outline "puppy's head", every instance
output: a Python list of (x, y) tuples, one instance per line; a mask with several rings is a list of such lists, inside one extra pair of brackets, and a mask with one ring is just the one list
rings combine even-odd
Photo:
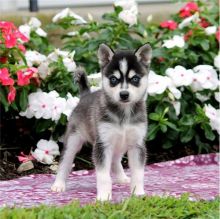
[(111, 48), (104, 44), (101, 44), (99, 48), (98, 53), (99, 63), (101, 68), (102, 74), (102, 86), (105, 93), (113, 102), (124, 104), (134, 103), (144, 99), (146, 93), (147, 87), (147, 81), (152, 52), (150, 45), (146, 44), (142, 46), (134, 52), (128, 51), (118, 51), (114, 52)]

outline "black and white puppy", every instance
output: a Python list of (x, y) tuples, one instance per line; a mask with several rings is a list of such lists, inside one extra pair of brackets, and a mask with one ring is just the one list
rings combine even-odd
[[(102, 74), (102, 89), (91, 94), (90, 92), (86, 75), (83, 70), (79, 69), (75, 72), (75, 78), (79, 85), (81, 98), (79, 103), (72, 113), (65, 135), (64, 142), (64, 149), (59, 166), (55, 182), (51, 187), (52, 191), (60, 192), (66, 190), (66, 181), (76, 154), (85, 142), (90, 142), (93, 146), (93, 160), (95, 165), (97, 182), (97, 199), (103, 201), (111, 199), (112, 195), (112, 181), (110, 173), (114, 174), (117, 183), (130, 183), (131, 192), (137, 195), (144, 195), (144, 168), (146, 157), (145, 138), (147, 131), (146, 100), (149, 68), (152, 52), (150, 45), (146, 44), (140, 47), (136, 52), (128, 51), (114, 51), (104, 44), (101, 44), (98, 51), (98, 56)], [(121, 163), (122, 157), (127, 152), (129, 161), (129, 165), (131, 172), (131, 181), (125, 174)]]

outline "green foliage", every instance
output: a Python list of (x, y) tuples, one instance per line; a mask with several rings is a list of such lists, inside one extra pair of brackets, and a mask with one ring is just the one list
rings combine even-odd
[(154, 218), (175, 219), (194, 218), (207, 219), (211, 219), (218, 218), (219, 210), (219, 200), (217, 199), (213, 201), (199, 201), (193, 202), (188, 200), (188, 196), (185, 195), (178, 199), (170, 197), (165, 198), (155, 197), (151, 197), (137, 198), (133, 197), (128, 199), (123, 202), (118, 204), (104, 203), (99, 203), (91, 204), (81, 207), (77, 201), (73, 203), (62, 207), (52, 207), (44, 206), (33, 208), (16, 208), (10, 209), (6, 208), (0, 209), (0, 215), (1, 219), (11, 218), (12, 219), (38, 219), (42, 218), (53, 219), (66, 218), (89, 219), (93, 218), (106, 219), (125, 219), (129, 218), (136, 219), (149, 219)]

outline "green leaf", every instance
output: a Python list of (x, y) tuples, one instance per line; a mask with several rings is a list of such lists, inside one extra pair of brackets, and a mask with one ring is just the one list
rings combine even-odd
[(206, 123), (203, 123), (201, 126), (205, 133), (205, 137), (208, 139), (212, 141), (215, 139), (215, 135), (212, 130), (210, 125)]
[(168, 121), (165, 121), (165, 124), (172, 129), (176, 131), (180, 131), (179, 130), (176, 125)]
[(6, 93), (4, 89), (0, 86), (0, 101), (3, 105), (4, 106), (6, 113), (8, 111), (9, 105), (6, 98)]
[(180, 124), (186, 126), (192, 126), (194, 124), (194, 120), (193, 115), (191, 115), (187, 114), (189, 115), (184, 115), (180, 120)]
[(202, 40), (201, 43), (202, 48), (206, 51), (209, 50), (209, 40), (205, 39), (207, 40)]
[(152, 139), (155, 139), (156, 136), (158, 131), (159, 131), (160, 128), (158, 124), (150, 124), (149, 126), (148, 139), (147, 137), (148, 141), (154, 140)]
[(20, 106), (22, 111), (25, 111), (27, 107), (28, 103), (28, 91), (24, 86), (20, 94), (19, 103)]
[(150, 113), (149, 116), (150, 119), (155, 121), (159, 121), (160, 119), (160, 115), (156, 113)]
[(191, 128), (186, 129), (184, 132), (181, 132), (180, 137), (181, 142), (184, 143), (189, 143), (187, 142), (191, 141), (195, 134), (195, 130)]
[(168, 149), (172, 147), (173, 147), (173, 145), (171, 141), (167, 140), (162, 146), (164, 149)]
[(54, 125), (54, 121), (53, 123), (52, 121), (48, 119), (49, 120), (43, 119), (39, 119), (41, 120), (36, 120), (35, 129), (37, 133), (43, 132), (47, 130)]
[(167, 129), (167, 126), (163, 124), (160, 124), (160, 128), (163, 133), (166, 133)]

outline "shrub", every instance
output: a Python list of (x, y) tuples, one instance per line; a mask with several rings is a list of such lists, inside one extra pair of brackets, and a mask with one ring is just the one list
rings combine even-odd
[[(220, 125), (219, 94), (219, 81), (220, 55), (218, 55), (218, 45), (220, 38), (220, 30), (218, 26), (219, 15), (218, 17), (217, 1), (206, 1), (188, 2), (178, 13), (171, 16), (170, 20), (164, 21), (158, 25), (151, 22), (144, 24), (139, 21), (137, 4), (132, 0), (127, 1), (119, 1), (115, 3), (113, 12), (104, 14), (101, 22), (95, 21), (89, 14), (89, 20), (87, 21), (69, 9), (64, 10), (54, 16), (51, 28), (62, 28), (65, 33), (62, 37), (63, 41), (63, 50), (56, 49), (48, 43), (45, 32), (40, 28), (40, 23), (33, 17), (28, 24), (24, 25), (19, 28), (22, 34), (10, 23), (16, 33), (13, 46), (8, 46), (6, 34), (4, 27), (5, 22), (1, 22), (0, 33), (1, 45), (0, 77), (1, 103), (4, 107), (4, 111), (14, 115), (31, 118), (34, 125), (34, 133), (39, 132), (38, 139), (43, 136), (47, 138), (52, 137), (56, 141), (62, 136), (71, 111), (76, 105), (78, 101), (77, 94), (77, 88), (72, 81), (72, 73), (77, 65), (84, 66), (90, 76), (90, 82), (96, 90), (100, 82), (100, 74), (93, 74), (100, 71), (96, 54), (99, 44), (106, 43), (114, 49), (135, 49), (148, 41), (153, 49), (153, 57), (149, 76), (148, 93), (148, 109), (149, 119), (148, 144), (163, 148), (180, 147), (190, 145), (195, 147), (199, 153), (211, 150), (211, 146), (217, 144)], [(20, 44), (19, 38), (26, 44)], [(29, 49), (23, 54), (25, 48)]]

